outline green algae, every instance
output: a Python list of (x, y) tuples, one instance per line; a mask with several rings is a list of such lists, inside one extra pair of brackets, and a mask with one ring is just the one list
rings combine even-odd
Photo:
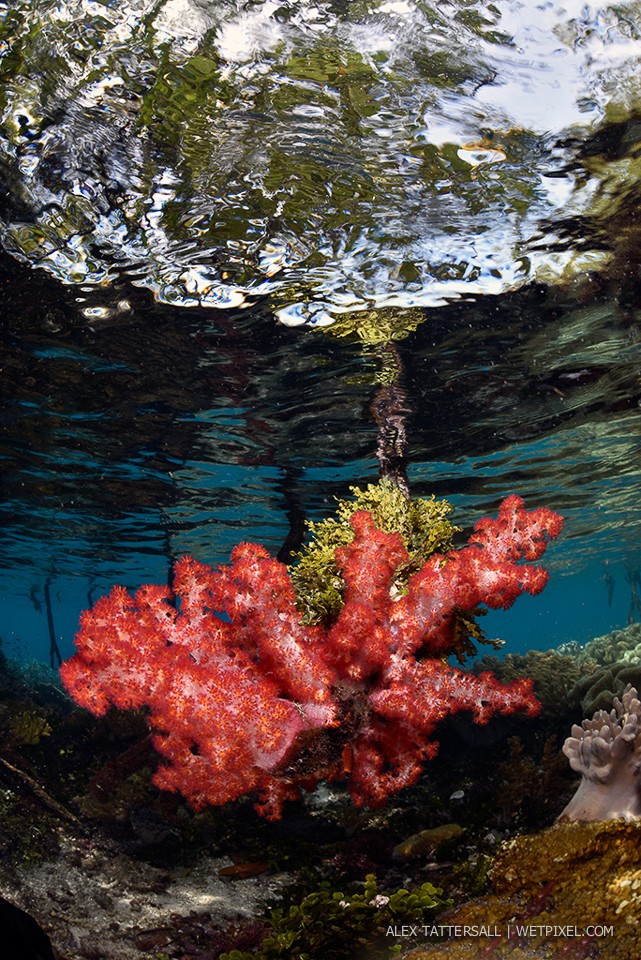
[(349, 520), (355, 512), (362, 510), (370, 511), (377, 527), (387, 533), (399, 533), (408, 552), (408, 559), (396, 572), (396, 588), (402, 591), (411, 575), (422, 567), (426, 560), (435, 553), (446, 553), (453, 547), (453, 537), (460, 530), (447, 519), (452, 508), (448, 502), (424, 498), (408, 500), (392, 481), (384, 479), (375, 484), (368, 484), (366, 488), (350, 487), (354, 499), (337, 499), (336, 516), (317, 522), (308, 522), (310, 540), (298, 555), (298, 561), (289, 569), (304, 622), (330, 624), (343, 607), (344, 582), (336, 564), (335, 552), (337, 548), (351, 543), (355, 536)]

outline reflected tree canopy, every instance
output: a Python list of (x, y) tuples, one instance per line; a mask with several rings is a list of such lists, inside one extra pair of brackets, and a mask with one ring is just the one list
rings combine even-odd
[(600, 220), (611, 207), (611, 177), (639, 178), (630, 154), (638, 140), (636, 126), (618, 143), (623, 155), (612, 159), (599, 137), (608, 125), (626, 123), (639, 110), (640, 5), (570, 2), (540, 9), (509, 0), (492, 3), (373, 0), (366, 2), (206, 2), (202, 0), (100, 0), (18, 0), (0, 5), (0, 167), (5, 184), (1, 205), (3, 245), (16, 255), (82, 287), (88, 317), (126, 309), (116, 296), (106, 300), (99, 288), (117, 287), (123, 276), (170, 304), (236, 307), (266, 294), (284, 323), (330, 324), (346, 312), (386, 308), (432, 307), (465, 295), (502, 292), (532, 279), (549, 280), (606, 261), (610, 247), (595, 224), (589, 235), (571, 228), (584, 218)]

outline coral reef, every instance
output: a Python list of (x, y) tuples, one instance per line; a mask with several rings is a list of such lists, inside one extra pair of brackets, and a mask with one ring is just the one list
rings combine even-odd
[(579, 700), (584, 714), (591, 715), (601, 708), (609, 712), (615, 696), (621, 696), (626, 686), (630, 684), (641, 689), (641, 662), (636, 664), (621, 660), (609, 665), (598, 667), (592, 672), (582, 677), (577, 681), (572, 694), (574, 698)]
[(444, 554), (434, 552), (408, 580), (403, 593), (397, 586), (397, 572), (411, 561), (400, 534), (379, 530), (369, 510), (352, 514), (353, 541), (335, 550), (336, 562), (345, 584), (343, 606), (331, 626), (303, 625), (288, 570), (258, 545), (240, 544), (232, 553), (231, 564), (215, 570), (188, 557), (176, 563), (173, 588), (145, 585), (133, 596), (118, 586), (82, 615), (76, 654), (60, 668), (62, 681), (77, 703), (102, 716), (112, 704), (124, 709), (147, 708), (155, 747), (167, 761), (156, 770), (155, 783), (162, 789), (181, 792), (196, 809), (258, 791), (260, 813), (278, 819), (284, 801), (324, 780), (345, 779), (355, 804), (381, 805), (392, 792), (417, 781), (424, 760), (435, 755), (434, 727), (446, 717), (466, 709), (483, 725), (494, 713), (535, 715), (539, 707), (527, 680), (501, 685), (489, 672), (474, 676), (447, 664), (446, 656), (457, 652), (457, 611), (472, 612), (482, 603), (493, 608), (508, 608), (524, 590), (536, 595), (547, 583), (546, 571), (523, 563), (538, 559), (562, 527), (561, 517), (546, 509), (526, 511), (519, 497), (505, 499), (497, 517), (479, 520), (465, 548)]
[(572, 657), (581, 672), (571, 693), (572, 700), (579, 700), (584, 714), (591, 715), (598, 709), (610, 709), (614, 695), (620, 697), (627, 683), (641, 688), (641, 623), (632, 623), (622, 629), (616, 629), (607, 634), (595, 638), (582, 646), (574, 642), (561, 645), (558, 652)]
[(634, 822), (608, 821), (596, 823), (564, 822), (535, 835), (521, 835), (502, 845), (489, 872), (491, 893), (438, 916), (435, 924), (443, 926), (450, 939), (430, 937), (431, 942), (410, 954), (411, 960), (481, 960), (531, 960), (535, 957), (550, 960), (626, 960), (641, 955), (641, 869), (639, 863), (641, 824)]
[(572, 769), (583, 776), (575, 795), (562, 813), (560, 819), (574, 819), (578, 820), (635, 819), (641, 815), (641, 706), (636, 689), (628, 684), (620, 700), (615, 696), (612, 711), (598, 710), (591, 719), (583, 721), (581, 726), (573, 725), (572, 736), (565, 741), (563, 751), (569, 759)]
[(641, 623), (630, 623), (626, 628), (612, 630), (607, 634), (594, 638), (582, 646), (567, 644), (560, 649), (572, 654), (583, 672), (587, 667), (612, 665), (619, 662), (636, 663), (641, 662)]
[(474, 667), (475, 672), (490, 670), (503, 682), (510, 682), (523, 677), (531, 678), (535, 695), (542, 704), (542, 715), (557, 716), (578, 705), (579, 699), (577, 684), (581, 675), (581, 670), (575, 658), (569, 654), (563, 654), (553, 649), (548, 651), (530, 650), (523, 654), (508, 654), (501, 659), (491, 655), (484, 656)]

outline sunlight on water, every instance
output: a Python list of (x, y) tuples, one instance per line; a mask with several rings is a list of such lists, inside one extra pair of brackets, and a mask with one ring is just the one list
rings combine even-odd
[[(547, 280), (605, 261), (603, 244), (576, 246), (556, 235), (555, 220), (588, 214), (602, 180), (576, 163), (577, 147), (605, 121), (623, 120), (639, 105), (639, 4), (523, 4), (514, 0), (472, 5), (462, 0), (436, 4), (403, 0), (350, 3), (208, 3), (189, 0), (119, 3), (61, 2), (0, 4), (0, 170), (7, 185), (0, 206), (2, 244), (17, 257), (44, 267), (66, 283), (109, 287), (123, 276), (170, 304), (237, 307), (269, 294), (283, 323), (331, 323), (341, 313), (365, 308), (435, 306), (467, 294), (502, 292), (535, 278)], [(96, 297), (84, 291), (86, 316), (95, 316)]]

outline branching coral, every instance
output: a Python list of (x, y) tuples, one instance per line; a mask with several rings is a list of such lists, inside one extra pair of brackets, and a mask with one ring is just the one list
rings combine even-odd
[(125, 709), (147, 707), (156, 749), (167, 759), (154, 776), (158, 787), (181, 792), (196, 808), (229, 801), (246, 793), (259, 792), (261, 813), (278, 818), (283, 801), (324, 780), (346, 779), (355, 804), (380, 804), (393, 792), (417, 780), (424, 760), (435, 755), (434, 728), (446, 716), (468, 709), (479, 724), (495, 713), (537, 713), (539, 706), (526, 679), (502, 686), (489, 672), (474, 676), (447, 664), (447, 656), (457, 651), (456, 614), (484, 605), (507, 608), (524, 590), (536, 595), (548, 581), (545, 570), (522, 563), (538, 559), (561, 528), (562, 518), (548, 510), (526, 511), (519, 497), (505, 499), (496, 519), (483, 518), (463, 549), (433, 554), (409, 577), (404, 594), (397, 591), (398, 573), (411, 559), (400, 533), (381, 531), (370, 511), (359, 510), (350, 517), (353, 539), (335, 550), (336, 567), (344, 584), (341, 609), (331, 625), (302, 625), (296, 594), (286, 567), (257, 545), (241, 544), (233, 551), (230, 565), (215, 569), (186, 557), (176, 565), (173, 589), (144, 585), (133, 597), (119, 586), (82, 615), (75, 656), (61, 666), (62, 681), (77, 702), (100, 715), (112, 704)]
[(563, 749), (573, 770), (582, 774), (582, 779), (577, 792), (562, 813), (560, 819), (584, 820), (635, 819), (641, 815), (641, 705), (635, 688), (628, 684), (621, 699), (614, 697), (612, 711), (598, 710), (592, 718), (572, 727), (572, 736), (566, 740)]

